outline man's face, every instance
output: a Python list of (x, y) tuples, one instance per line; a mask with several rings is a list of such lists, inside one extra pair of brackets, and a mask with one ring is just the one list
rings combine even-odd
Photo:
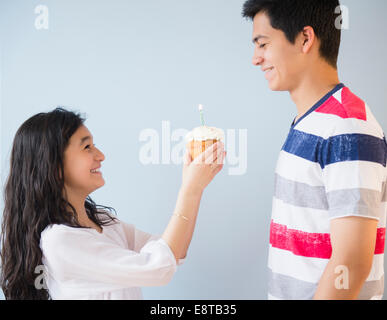
[(283, 31), (275, 29), (271, 26), (269, 18), (264, 12), (260, 12), (253, 18), (253, 42), (255, 46), (253, 61), (254, 66), (261, 66), (261, 70), (265, 73), (265, 78), (267, 79), (270, 89), (274, 91), (291, 91), (297, 84), (303, 69), (303, 57), (301, 48), (303, 39), (297, 38), (295, 44), (291, 44), (287, 39)]

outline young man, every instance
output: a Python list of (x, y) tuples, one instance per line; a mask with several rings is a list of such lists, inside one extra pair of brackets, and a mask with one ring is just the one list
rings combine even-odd
[(275, 189), (270, 230), (269, 269), (269, 299), (381, 299), (384, 291), (384, 257), (385, 223), (387, 208), (387, 144), (383, 131), (366, 104), (338, 80), (337, 63), (341, 33), (337, 22), (341, 20), (335, 12), (339, 4), (338, 0), (249, 0), (244, 3), (243, 16), (253, 20), (254, 66), (260, 66), (272, 91), (288, 91), (298, 110), (298, 114), (291, 126), (289, 134), (279, 156), (275, 176)]

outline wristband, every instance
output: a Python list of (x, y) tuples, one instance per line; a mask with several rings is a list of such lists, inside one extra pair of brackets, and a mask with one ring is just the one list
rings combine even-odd
[(173, 215), (181, 218), (187, 221), (188, 221), (190, 220), (186, 217), (177, 213), (173, 214)]

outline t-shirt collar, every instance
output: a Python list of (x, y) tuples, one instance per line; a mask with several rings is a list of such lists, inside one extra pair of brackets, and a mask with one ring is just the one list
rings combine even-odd
[(295, 121), (297, 117), (295, 117), (292, 123), (291, 128), (292, 128), (296, 125), (303, 119), (318, 108), (319, 107), (328, 99), (334, 94), (345, 86), (343, 83), (341, 83), (337, 85), (329, 92), (315, 104), (299, 119), (298, 119), (296, 123)]

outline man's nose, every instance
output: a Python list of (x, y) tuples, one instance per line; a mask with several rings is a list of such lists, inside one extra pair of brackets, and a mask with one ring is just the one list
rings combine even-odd
[(252, 60), (252, 64), (255, 66), (259, 66), (261, 63), (262, 65), (263, 59), (261, 55), (258, 51), (257, 48), (254, 50), (254, 54)]

